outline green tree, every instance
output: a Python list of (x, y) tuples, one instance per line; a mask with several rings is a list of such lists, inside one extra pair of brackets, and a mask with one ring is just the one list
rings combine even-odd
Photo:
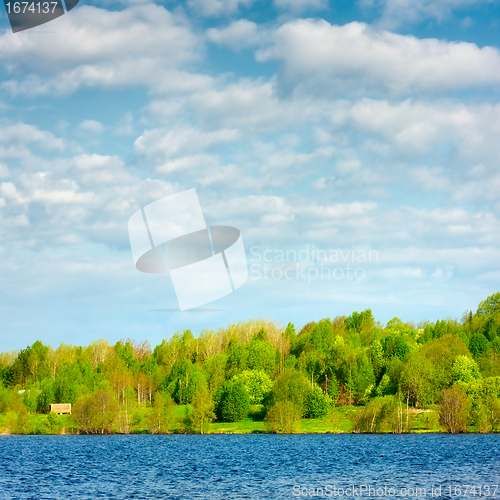
[(460, 381), (467, 383), (471, 382), (472, 380), (480, 378), (479, 370), (476, 362), (467, 356), (459, 355), (454, 362), (452, 368), (452, 373), (453, 381), (457, 382)]
[(240, 344), (239, 346), (235, 340), (231, 340), (228, 345), (226, 351), (227, 355), (226, 372), (226, 378), (230, 379), (236, 375), (247, 369), (248, 344)]
[(306, 418), (320, 418), (329, 413), (333, 405), (331, 398), (320, 389), (322, 388), (315, 386), (311, 393), (307, 396), (305, 404), (306, 408)]
[(161, 384), (161, 389), (166, 388), (173, 398), (179, 404), (188, 404), (192, 402), (195, 392), (201, 387), (207, 387), (207, 382), (205, 374), (197, 365), (188, 360), (181, 359), (174, 365), (170, 374), (166, 381), (166, 384)]
[(500, 292), (497, 292), (486, 299), (480, 303), (477, 310), (477, 314), (481, 316), (482, 315), (490, 315), (496, 312), (500, 312)]
[(376, 394), (380, 397), (391, 394), (393, 390), (393, 388), (391, 384), (391, 380), (390, 376), (386, 373), (382, 377), (376, 389)]
[(489, 343), (485, 336), (481, 333), (475, 332), (471, 337), (469, 341), (469, 349), (471, 353), (475, 358), (479, 358), (481, 355), (487, 351), (489, 347)]
[(353, 348), (349, 346), (337, 346), (332, 353), (334, 356), (335, 350), (338, 354), (338, 360), (340, 377), (343, 382), (344, 387), (348, 394), (348, 405), (361, 401), (364, 396), (367, 389), (371, 386), (375, 384), (375, 377), (372, 365), (367, 356), (365, 348)]
[(191, 432), (203, 434), (207, 432), (209, 425), (216, 417), (214, 411), (214, 403), (206, 387), (199, 387), (195, 394), (192, 403), (193, 408), (187, 419), (187, 427)]
[(50, 409), (50, 404), (54, 403), (55, 399), (53, 383), (52, 379), (46, 378), (41, 382), (40, 387), (40, 391), (37, 398), (37, 411), (44, 413), (48, 413)]
[(309, 381), (305, 378), (303, 374), (294, 370), (287, 370), (279, 377), (278, 377), (274, 383), (272, 392), (265, 402), (266, 406), (269, 410), (279, 401), (288, 401), (295, 405), (301, 416), (304, 416), (306, 412), (306, 400), (312, 389)]
[(242, 420), (247, 417), (250, 409), (250, 399), (245, 387), (241, 381), (229, 381), (220, 389), (221, 393), (218, 397), (218, 402), (216, 410), (218, 421), (237, 422)]
[(307, 344), (319, 353), (327, 352), (333, 343), (334, 339), (332, 323), (329, 319), (323, 319), (314, 325), (314, 326), (308, 337)]
[(407, 399), (411, 405), (417, 408), (421, 406), (426, 406), (435, 402), (436, 398), (434, 383), (434, 370), (431, 361), (419, 354), (414, 354), (408, 361), (401, 374), (400, 383), (401, 391)]
[(270, 393), (272, 389), (272, 382), (268, 375), (263, 370), (244, 370), (241, 374), (234, 377), (234, 380), (238, 380), (242, 382), (250, 398), (250, 402), (253, 404), (261, 404)]
[(373, 326), (374, 320), (371, 309), (368, 309), (360, 313), (354, 312), (349, 316), (345, 318), (345, 325), (347, 330), (352, 333), (352, 332), (361, 333), (363, 329), (369, 328)]
[(56, 412), (52, 411), (47, 415), (47, 421), (50, 431), (51, 434), (55, 434), (59, 432), (60, 431), (61, 423), (59, 415)]
[(56, 376), (54, 383), (54, 395), (56, 403), (69, 403), (74, 404), (76, 401), (81, 391), (82, 385), (82, 374), (78, 363), (63, 363), (63, 364)]
[(293, 433), (297, 431), (301, 421), (301, 414), (297, 407), (290, 401), (283, 400), (281, 401), (277, 401), (270, 409), (265, 418), (265, 424), (267, 429), (271, 432), (280, 434), (285, 433)]
[(360, 433), (373, 433), (378, 431), (381, 429), (381, 425), (384, 418), (385, 409), (384, 398), (382, 397), (373, 399), (366, 405), (362, 411), (359, 411), (356, 417), (355, 432)]
[(431, 340), (420, 348), (419, 353), (428, 359), (432, 364), (432, 370), (433, 374), (432, 383), (433, 389), (438, 393), (451, 385), (453, 381), (452, 372), (452, 367), (455, 360), (459, 355), (469, 355), (469, 351), (463, 339), (458, 335), (447, 333), (439, 338)]
[(174, 404), (169, 394), (158, 391), (155, 395), (152, 409), (147, 415), (147, 423), (148, 431), (152, 434), (163, 434), (168, 433), (173, 416)]
[(73, 412), (73, 417), (77, 423), (81, 426), (81, 432), (85, 434), (107, 434), (111, 432), (112, 427), (119, 412), (119, 406), (113, 395), (109, 390), (103, 388), (89, 395), (81, 397), (75, 404)]
[(370, 358), (376, 378), (379, 379), (387, 363), (386, 355), (384, 349), (380, 340), (377, 340), (372, 343), (370, 351)]
[(266, 328), (261, 327), (255, 335), (254, 334), (253, 340), (264, 341), (268, 340), (267, 339), (267, 333), (265, 329)]
[(290, 349), (292, 349), (297, 337), (295, 327), (293, 323), (289, 322), (285, 330), (284, 335), (285, 339), (289, 342)]
[(445, 426), (449, 433), (458, 433), (465, 432), (467, 427), (471, 420), (471, 402), (465, 391), (455, 384), (454, 386), (443, 391), (440, 403), (441, 412), (440, 413), (440, 423)]
[(16, 434), (29, 434), (32, 430), (30, 418), (26, 405), (24, 404), (23, 397), (16, 391), (11, 393), (10, 404), (10, 408), (12, 411), (8, 412), (6, 418), (7, 422), (6, 422), (9, 432)]
[(138, 371), (140, 367), (140, 361), (135, 357), (133, 347), (129, 341), (125, 342), (121, 341), (115, 344), (114, 348), (115, 354), (119, 359), (123, 360), (125, 364), (131, 371), (135, 375)]
[(228, 358), (226, 353), (219, 353), (214, 356), (210, 358), (204, 363), (203, 368), (207, 381), (210, 394), (215, 394), (218, 388), (222, 386), (225, 382), (226, 378), (226, 368), (227, 358)]
[(248, 344), (247, 359), (247, 367), (251, 370), (261, 370), (270, 376), (274, 374), (274, 367), (276, 354), (274, 348), (268, 341), (260, 340), (253, 340)]
[(39, 393), (39, 384), (37, 383), (33, 384), (29, 383), (26, 387), (26, 389), (23, 394), (23, 401), (26, 407), (28, 412), (31, 413), (35, 412), (37, 408), (37, 400)]
[(500, 429), (500, 399), (495, 395), (489, 394), (480, 399), (474, 410), (474, 419), (477, 427), (480, 432), (498, 432)]
[(10, 393), (8, 389), (0, 385), (0, 413), (4, 413), (7, 412), (10, 406), (10, 400), (11, 398)]
[(383, 345), (385, 356), (387, 358), (397, 357), (402, 360), (405, 360), (408, 355), (411, 351), (410, 345), (408, 343), (402, 335), (398, 333), (399, 334), (393, 334), (383, 339), (382, 345)]
[(391, 395), (389, 396), (377, 397), (369, 402), (362, 411), (358, 412), (356, 419), (355, 432), (366, 432), (370, 433), (377, 432), (390, 431), (394, 433), (402, 433), (406, 422), (408, 422), (407, 415), (400, 397)]

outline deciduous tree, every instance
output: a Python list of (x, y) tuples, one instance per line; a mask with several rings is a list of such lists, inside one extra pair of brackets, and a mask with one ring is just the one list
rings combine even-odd
[(456, 433), (465, 432), (467, 427), (471, 420), (471, 402), (465, 391), (456, 385), (443, 391), (440, 403), (441, 412), (440, 415), (440, 421), (450, 433)]

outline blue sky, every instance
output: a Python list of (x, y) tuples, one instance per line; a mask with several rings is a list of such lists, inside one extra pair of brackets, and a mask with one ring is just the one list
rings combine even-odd
[[(317, 0), (189, 0), (185, 2), (105, 1), (81, 1), (72, 12), (37, 28), (12, 34), (4, 10), (0, 18), (0, 298), (1, 350), (19, 349), (39, 339), (55, 346), (62, 342), (84, 345), (97, 338), (149, 340), (153, 345), (187, 327), (195, 332), (259, 316), (300, 326), (309, 321), (370, 308), (382, 323), (397, 315), (407, 322), (458, 317), (500, 288), (500, 102), (500, 1), (471, 0), (361, 0), (356, 2)], [(176, 313), (177, 301), (168, 276), (143, 274), (134, 269), (127, 232), (127, 220), (137, 209), (161, 197), (195, 187), (207, 222), (240, 228), (247, 252), (251, 279), (239, 290), (197, 311)], [(279, 262), (280, 252), (314, 249), (350, 256), (372, 251), (376, 258), (354, 264), (360, 278), (348, 278), (345, 261), (324, 263), (332, 270), (339, 267), (346, 274), (340, 279), (304, 279), (297, 269), (318, 269), (319, 263)], [(277, 279), (263, 279), (263, 260), (255, 261), (266, 249), (273, 258), (268, 270)], [(279, 278), (287, 266), (296, 272), (293, 279)]]

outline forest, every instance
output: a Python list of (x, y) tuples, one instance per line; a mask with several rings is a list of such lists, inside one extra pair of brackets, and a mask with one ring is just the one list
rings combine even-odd
[[(0, 434), (46, 434), (69, 433), (96, 434), (124, 433), (299, 432), (472, 432), (497, 432), (500, 428), (500, 293), (495, 293), (480, 303), (476, 312), (467, 311), (460, 320), (442, 319), (434, 322), (406, 323), (396, 317), (384, 325), (377, 321), (370, 310), (314, 321), (299, 328), (290, 323), (285, 327), (268, 320), (250, 320), (215, 330), (203, 330), (197, 338), (190, 330), (175, 333), (153, 349), (147, 341), (122, 340), (112, 345), (101, 338), (84, 347), (62, 344), (55, 348), (38, 341), (17, 352), (1, 352), (0, 357)], [(72, 403), (72, 415), (60, 415), (49, 411), (52, 403)]]

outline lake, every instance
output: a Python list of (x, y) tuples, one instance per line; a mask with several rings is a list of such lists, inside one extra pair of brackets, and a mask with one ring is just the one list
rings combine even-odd
[(31, 436), (0, 436), (0, 499), (61, 499), (71, 498), (94, 499), (228, 499), (307, 498), (372, 497), (474, 498), (485, 497), (500, 498), (500, 463), (500, 435), (450, 435), (428, 434), (394, 435), (219, 435)]

